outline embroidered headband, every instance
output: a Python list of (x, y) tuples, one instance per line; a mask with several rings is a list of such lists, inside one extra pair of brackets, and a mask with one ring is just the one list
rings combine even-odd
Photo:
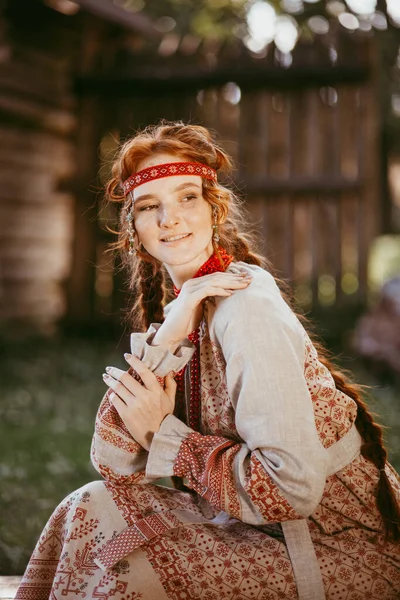
[(194, 162), (176, 162), (172, 163), (161, 164), (143, 169), (133, 174), (123, 182), (123, 187), (125, 196), (138, 186), (147, 182), (164, 177), (180, 175), (198, 175), (202, 177), (217, 182), (217, 172), (212, 168), (205, 164)]

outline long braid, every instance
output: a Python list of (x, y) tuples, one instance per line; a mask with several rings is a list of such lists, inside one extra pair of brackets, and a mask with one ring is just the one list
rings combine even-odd
[[(329, 369), (335, 382), (336, 388), (354, 400), (357, 405), (357, 415), (355, 424), (364, 442), (361, 447), (361, 454), (373, 463), (379, 471), (379, 478), (376, 496), (376, 503), (383, 520), (387, 539), (393, 541), (400, 541), (400, 508), (385, 470), (385, 466), (387, 458), (387, 451), (383, 444), (383, 434), (382, 429), (374, 420), (359, 392), (359, 387), (349, 382), (343, 373), (337, 370), (325, 356), (319, 352), (319, 361)], [(316, 347), (320, 351), (320, 346), (317, 342)]]
[[(376, 503), (384, 524), (386, 539), (395, 542), (400, 541), (400, 508), (385, 470), (385, 466), (387, 458), (387, 451), (383, 444), (383, 438), (382, 429), (374, 420), (361, 396), (361, 387), (350, 382), (343, 371), (339, 371), (331, 362), (328, 357), (328, 352), (319, 341), (315, 339), (315, 335), (309, 334), (317, 351), (319, 360), (330, 372), (334, 380), (336, 388), (354, 400), (357, 405), (357, 415), (355, 424), (362, 438), (361, 454), (373, 463), (379, 471), (379, 479), (376, 494)], [(245, 239), (240, 234), (230, 238), (231, 248), (235, 249), (234, 256), (236, 260), (240, 260), (249, 264), (258, 264), (258, 257), (250, 252), (246, 253), (249, 247)], [(284, 299), (291, 305), (288, 292), (289, 290), (286, 284), (275, 277), (281, 289)], [(302, 315), (298, 314), (294, 311), (296, 315), (303, 324), (307, 326), (308, 320)]]
[(149, 327), (151, 323), (162, 323), (164, 319), (163, 314), (163, 302), (165, 295), (164, 275), (160, 263), (155, 263), (139, 256), (136, 268), (132, 275), (132, 288), (137, 290), (136, 300), (127, 318), (140, 330), (145, 330)]

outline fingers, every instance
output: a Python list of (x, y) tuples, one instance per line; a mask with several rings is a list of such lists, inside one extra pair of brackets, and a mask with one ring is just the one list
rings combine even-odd
[(115, 367), (106, 367), (106, 373), (103, 374), (103, 379), (108, 386), (127, 404), (132, 398), (132, 396), (141, 395), (142, 397), (144, 391), (157, 391), (162, 387), (153, 372), (138, 358), (129, 354), (125, 354), (124, 357), (141, 379), (143, 384), (139, 382), (127, 372)]
[(127, 404), (131, 401), (133, 396), (137, 394), (143, 394), (144, 389), (142, 385), (137, 381), (128, 373), (117, 368), (113, 367), (107, 367), (106, 371), (103, 375), (103, 380), (119, 397), (122, 400)]
[(234, 291), (243, 289), (247, 288), (251, 281), (246, 279), (241, 281), (217, 282), (211, 282), (207, 285), (203, 284), (192, 288), (191, 293), (192, 296), (197, 302), (206, 297), (218, 295), (223, 296), (232, 295)]
[(139, 359), (136, 356), (126, 353), (124, 355), (125, 359), (128, 363), (136, 372), (142, 380), (145, 387), (150, 390), (157, 389), (160, 385), (154, 373)]
[(170, 399), (174, 401), (177, 388), (177, 383), (171, 373), (170, 374), (166, 376), (164, 390)]
[(218, 274), (211, 274), (214, 275), (218, 275), (213, 277), (207, 276), (203, 278), (198, 278), (190, 280), (191, 282), (191, 290), (195, 291), (200, 288), (215, 287), (226, 289), (240, 289), (248, 286), (252, 279), (252, 275), (230, 275), (225, 277), (223, 272)]
[(120, 416), (122, 415), (127, 406), (125, 402), (114, 392), (109, 393), (109, 399), (111, 402), (115, 407)]

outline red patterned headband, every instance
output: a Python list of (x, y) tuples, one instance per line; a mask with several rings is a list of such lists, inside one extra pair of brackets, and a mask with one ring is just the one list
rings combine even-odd
[(212, 168), (205, 164), (194, 162), (175, 162), (171, 163), (161, 164), (143, 169), (138, 172), (133, 174), (123, 182), (123, 188), (126, 195), (138, 186), (147, 182), (160, 178), (179, 175), (198, 175), (202, 177), (217, 182), (217, 172)]

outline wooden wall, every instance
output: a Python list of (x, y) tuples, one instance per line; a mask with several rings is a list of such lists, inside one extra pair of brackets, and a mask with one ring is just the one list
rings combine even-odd
[(65, 17), (32, 2), (24, 11), (22, 3), (11, 3), (1, 16), (7, 33), (3, 42), (7, 49), (0, 58), (0, 320), (19, 320), (28, 321), (47, 329), (64, 313), (66, 307), (64, 285), (71, 269), (71, 246), (73, 238), (74, 196), (64, 185), (75, 173), (75, 135), (77, 123), (77, 105), (73, 90), (70, 70), (77, 48), (77, 35)]
[[(261, 248), (282, 276), (292, 281), (297, 298), (305, 308), (344, 307), (364, 303), (367, 296), (367, 253), (372, 240), (380, 231), (379, 166), (379, 111), (376, 100), (376, 84), (370, 42), (354, 44), (350, 37), (340, 40), (337, 63), (333, 69), (327, 51), (305, 48), (305, 63), (300, 52), (289, 71), (277, 66), (268, 55), (264, 62), (241, 55), (236, 61), (229, 52), (222, 53), (215, 66), (205, 68), (201, 58), (174, 56), (170, 64), (152, 48), (144, 53), (139, 36), (122, 34), (104, 22), (66, 17), (37, 5), (39, 0), (26, 1), (26, 10), (21, 12), (11, 0), (6, 18), (9, 54), (0, 51), (0, 297), (0, 319), (26, 318), (50, 327), (61, 317), (80, 324), (121, 321), (121, 308), (126, 304), (123, 277), (113, 272), (115, 264), (105, 250), (112, 237), (104, 231), (106, 213), (102, 213), (98, 171), (105, 168), (105, 156), (116, 140), (125, 138), (131, 131), (161, 118), (180, 119), (201, 123), (216, 129), (226, 149), (234, 156), (238, 167), (237, 182), (245, 197), (250, 222), (260, 237)], [(32, 23), (40, 21), (40, 35)]]
[[(104, 126), (103, 145), (105, 149), (114, 139), (124, 139), (133, 130), (161, 118), (181, 119), (204, 124), (216, 130), (225, 148), (234, 157), (237, 167), (236, 181), (245, 203), (252, 229), (259, 236), (261, 252), (271, 261), (279, 276), (291, 282), (298, 303), (306, 310), (323, 311), (332, 309), (345, 312), (365, 305), (368, 294), (367, 269), (368, 251), (373, 240), (381, 231), (379, 136), (379, 113), (373, 76), (365, 74), (353, 82), (337, 79), (319, 84), (317, 79), (291, 88), (259, 84), (255, 86), (231, 82), (191, 89), (147, 91), (142, 88), (140, 93), (110, 102)], [(111, 262), (105, 260), (94, 275), (105, 283), (94, 297), (93, 310), (117, 315), (121, 300), (121, 280), (113, 278)], [(97, 234), (98, 257), (111, 238), (100, 227)]]

